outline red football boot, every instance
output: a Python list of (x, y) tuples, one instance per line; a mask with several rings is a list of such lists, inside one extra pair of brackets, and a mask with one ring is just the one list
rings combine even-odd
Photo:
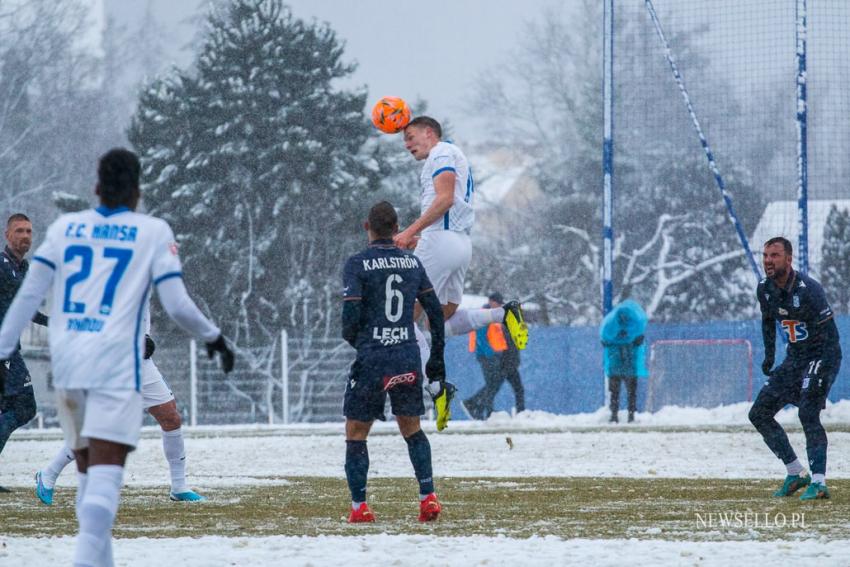
[(357, 510), (352, 508), (348, 521), (350, 523), (357, 523), (374, 522), (376, 518), (366, 502), (362, 502)]
[(437, 519), (442, 509), (441, 505), (439, 502), (435, 493), (430, 493), (424, 500), (420, 501), (420, 508), (419, 521), (424, 522), (433, 521)]

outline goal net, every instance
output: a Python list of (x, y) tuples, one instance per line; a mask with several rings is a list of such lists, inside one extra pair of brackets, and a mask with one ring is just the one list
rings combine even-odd
[(750, 342), (744, 339), (693, 339), (689, 340), (659, 340), (652, 343), (650, 349), (650, 363), (646, 405), (647, 411), (654, 412), (665, 406), (709, 407), (751, 400), (753, 389), (752, 360), (752, 348)]

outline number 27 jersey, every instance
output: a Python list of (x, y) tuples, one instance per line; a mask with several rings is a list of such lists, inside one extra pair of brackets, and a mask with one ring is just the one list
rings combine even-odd
[(400, 345), (415, 344), (413, 311), (416, 299), (420, 294), (433, 288), (419, 259), (411, 253), (398, 248), (389, 240), (378, 240), (372, 242), (368, 248), (348, 259), (343, 270), (344, 300), (361, 300), (361, 320), (355, 345), (356, 349), (378, 349)]
[(56, 387), (68, 389), (82, 388), (139, 389), (145, 327), (143, 318), (152, 284), (182, 274), (173, 232), (165, 221), (124, 208), (111, 209), (101, 208), (63, 215), (49, 227), (45, 239), (32, 258), (54, 269), (49, 331), (52, 365)]

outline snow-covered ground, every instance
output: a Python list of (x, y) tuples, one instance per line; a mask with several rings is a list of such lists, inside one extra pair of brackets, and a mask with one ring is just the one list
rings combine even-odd
[[(436, 475), (461, 477), (560, 476), (726, 478), (781, 478), (785, 472), (747, 421), (748, 403), (710, 410), (670, 408), (653, 415), (640, 414), (636, 424), (608, 425), (605, 410), (579, 416), (560, 416), (531, 412), (514, 417), (497, 413), (486, 422), (452, 422), (446, 434), (430, 433)], [(384, 535), (301, 537), (226, 538), (206, 536), (189, 539), (127, 539), (115, 543), (117, 565), (173, 564), (174, 556), (185, 566), (378, 564), (385, 565), (559, 565), (577, 561), (597, 565), (651, 564), (682, 565), (781, 564), (850, 565), (850, 532), (846, 541), (829, 541), (815, 538), (786, 544), (774, 542), (681, 542), (658, 540), (569, 540), (547, 537), (522, 540), (500, 537), (443, 537)], [(280, 477), (301, 475), (343, 477), (344, 446), (341, 423), (274, 427), (199, 427), (188, 431), (187, 446), (190, 483), (197, 488), (282, 482)], [(15, 435), (6, 448), (0, 468), (0, 485), (30, 487), (33, 472), (53, 455), (61, 445), (57, 431), (28, 431)], [(74, 543), (71, 538), (5, 538), (0, 535), (0, 565), (45, 565), (66, 564)], [(406, 447), (392, 424), (378, 424), (370, 441), (371, 476), (409, 477), (410, 473)], [(149, 430), (128, 463), (128, 485), (165, 485), (167, 473), (156, 430)], [(823, 420), (844, 430), (830, 433), (829, 477), (850, 479), (850, 401), (829, 406)], [(789, 436), (801, 456), (805, 454), (803, 434), (797, 427)], [(781, 423), (796, 425), (796, 411), (787, 409), (778, 416)], [(60, 480), (60, 487), (75, 484), (70, 469)]]
[[(139, 538), (115, 542), (115, 566), (137, 566), (162, 565), (186, 567), (228, 567), (295, 566), (330, 567), (367, 565), (408, 567), (451, 566), (463, 567), (486, 566), (547, 566), (584, 565), (596, 567), (623, 567), (629, 565), (723, 567), (738, 565), (845, 567), (850, 564), (850, 540), (832, 541), (809, 540), (790, 542), (678, 542), (658, 540), (611, 540), (563, 539), (552, 537), (521, 539), (498, 537), (456, 537), (401, 536), (385, 535), (355, 536), (232, 538), (213, 537), (164, 539)], [(69, 537), (46, 539), (0, 537), (7, 545), (0, 549), (0, 565), (36, 567), (43, 566), (68, 565), (73, 552), (73, 539)]]
[[(430, 432), (435, 474), (442, 477), (566, 476), (708, 478), (774, 478), (785, 474), (781, 466), (746, 419), (749, 404), (744, 403), (710, 410), (669, 408), (655, 414), (639, 414), (637, 424), (608, 425), (606, 411), (572, 416), (558, 416), (532, 411), (512, 418), (506, 414), (495, 414), (486, 422), (451, 422), (447, 433)], [(187, 453), (190, 482), (197, 487), (276, 483), (283, 476), (312, 476), (343, 477), (344, 453), (342, 423), (272, 427), (200, 427), (188, 432)], [(29, 486), (35, 470), (47, 462), (60, 447), (59, 431), (29, 432), (14, 436), (4, 452), (0, 473), (0, 486)], [(392, 423), (378, 423), (370, 440), (370, 476), (405, 477), (411, 473), (405, 445)], [(165, 485), (167, 474), (157, 431), (151, 428), (129, 460), (126, 479), (128, 485)], [(850, 432), (830, 432), (829, 475), (834, 478), (850, 478)], [(824, 423), (850, 425), (850, 402), (843, 401), (826, 409)], [(805, 442), (799, 426), (788, 435), (799, 454), (804, 456)], [(796, 426), (796, 410), (780, 412), (779, 422)], [(70, 471), (60, 478), (59, 486), (74, 486), (75, 480)]]

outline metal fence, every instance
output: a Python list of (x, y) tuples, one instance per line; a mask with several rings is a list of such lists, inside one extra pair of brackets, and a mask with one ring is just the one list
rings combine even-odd
[[(188, 425), (279, 424), (303, 422), (325, 422), (342, 420), (342, 398), (349, 369), (356, 352), (341, 339), (321, 338), (289, 338), (284, 330), (276, 340), (267, 346), (248, 349), (236, 349), (237, 362), (234, 371), (226, 376), (221, 370), (217, 358), (209, 359), (204, 346), (185, 340), (160, 340), (153, 358), (175, 396), (180, 412)], [(40, 345), (25, 343), (24, 354), (33, 377), (40, 414), (30, 427), (57, 426), (56, 413), (47, 349)], [(153, 419), (148, 416), (145, 423), (153, 425)]]

